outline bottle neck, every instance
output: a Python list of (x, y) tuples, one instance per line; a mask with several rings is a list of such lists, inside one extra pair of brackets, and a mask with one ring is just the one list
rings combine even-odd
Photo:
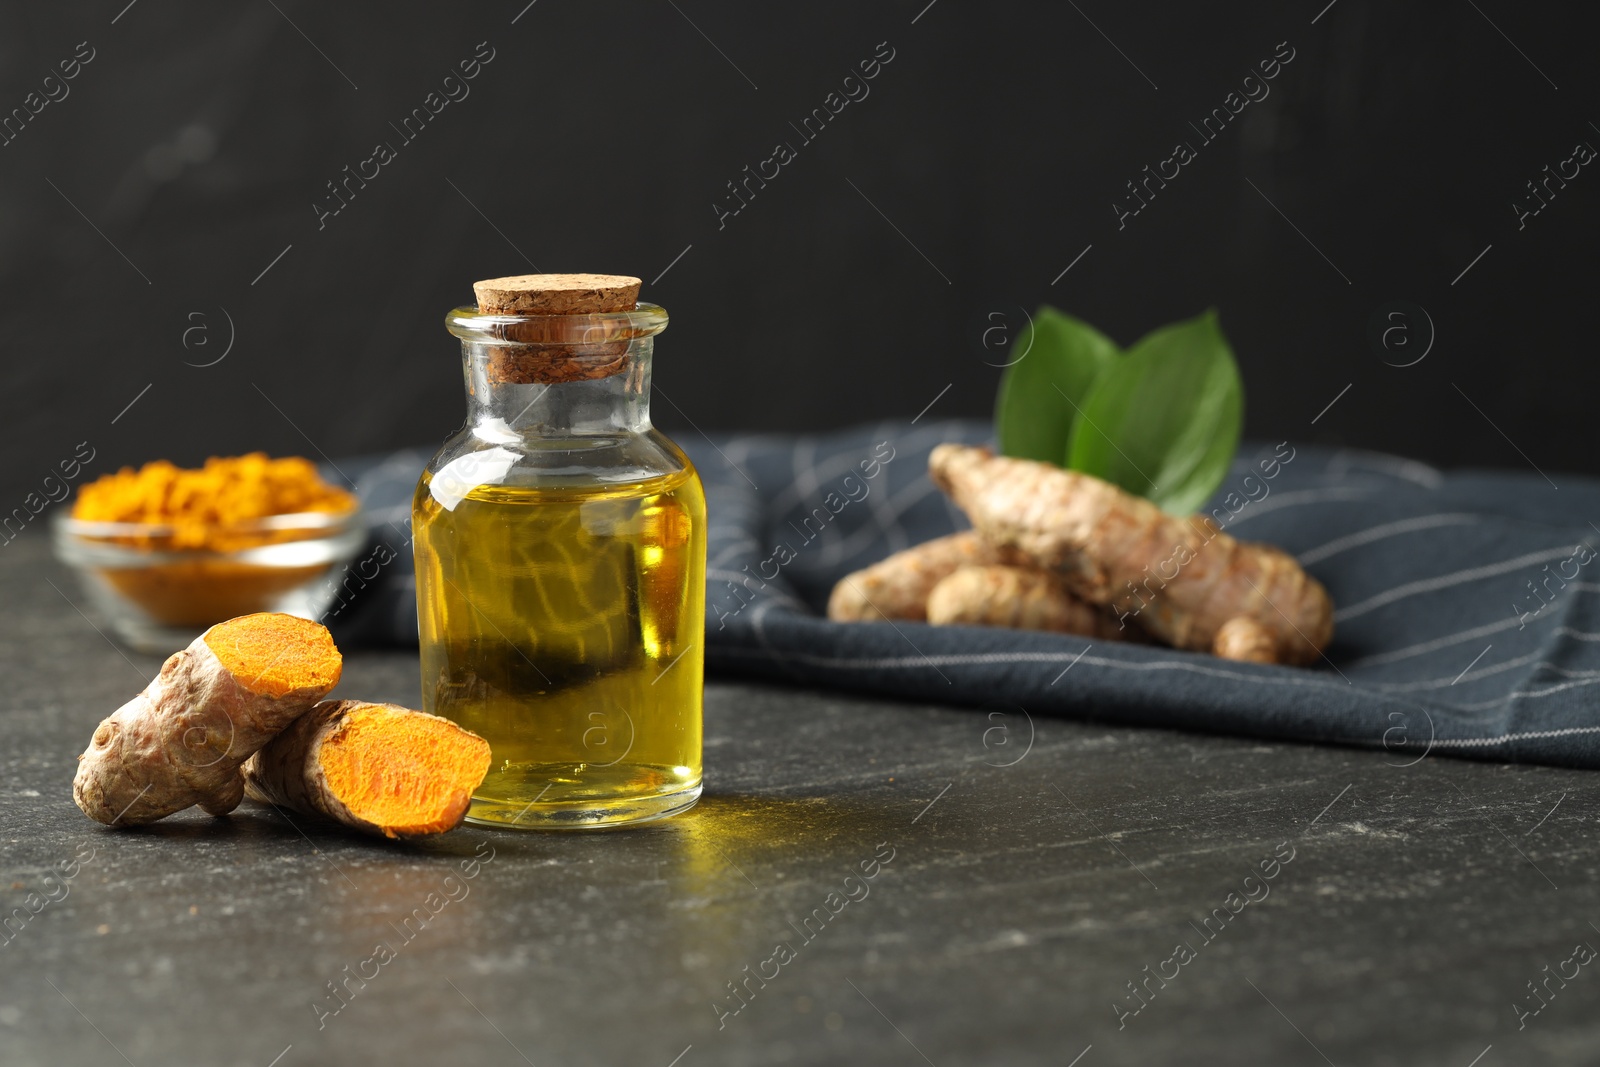
[(623, 370), (603, 377), (557, 382), (510, 382), (494, 372), (496, 345), (463, 341), (463, 365), (468, 407), (467, 425), (480, 437), (513, 434), (523, 438), (601, 437), (640, 434), (651, 429), (649, 406), (653, 337), (645, 336), (630, 341)]

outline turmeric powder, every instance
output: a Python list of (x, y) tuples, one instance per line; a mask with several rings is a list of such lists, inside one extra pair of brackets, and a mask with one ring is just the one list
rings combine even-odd
[(338, 684), (343, 660), (324, 626), (285, 614), (255, 614), (219, 623), (167, 660), (147, 688), (100, 723), (80, 761), (73, 784), (74, 800), (89, 817), (111, 826), (149, 823), (197, 804), (212, 815), (228, 814), (244, 796), (241, 764)]
[(1134, 617), (1145, 632), (1171, 646), (1260, 662), (1306, 664), (1316, 660), (1333, 636), (1332, 604), (1325, 589), (1288, 554), (1270, 545), (1241, 542), (1213, 528), (1166, 514), (1155, 505), (1096, 478), (1034, 461), (994, 456), (985, 449), (945, 443), (930, 454), (931, 478), (968, 516), (984, 539), (1003, 551), (1019, 552), (1034, 566), (1057, 574), (1074, 594), (1093, 604), (1117, 609), (1118, 618)]
[[(301, 457), (271, 459), (259, 452), (237, 457), (212, 457), (199, 469), (182, 469), (166, 461), (153, 461), (136, 470), (126, 467), (80, 488), (71, 516), (80, 522), (119, 524), (106, 530), (84, 529), (79, 535), (87, 541), (115, 544), (158, 553), (183, 553), (183, 557), (135, 567), (96, 567), (96, 573), (161, 625), (198, 628), (228, 618), (269, 610), (281, 604), (281, 598), (331, 569), (329, 563), (285, 564), (226, 558), (230, 553), (322, 536), (336, 517), (353, 513), (357, 502), (353, 494), (324, 482), (313, 463)], [(290, 514), (313, 516), (302, 522), (271, 521)]]
[(272, 458), (258, 452), (238, 457), (211, 457), (201, 469), (182, 469), (165, 460), (153, 461), (136, 470), (127, 467), (80, 487), (71, 516), (81, 521), (147, 524), (161, 527), (161, 548), (227, 552), (286, 539), (252, 521), (285, 514), (347, 512), (356, 505), (351, 493), (326, 483), (310, 461), (301, 457)]

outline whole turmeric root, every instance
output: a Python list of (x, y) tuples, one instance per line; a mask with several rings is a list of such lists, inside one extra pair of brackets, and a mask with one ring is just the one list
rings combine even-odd
[[(1292, 557), (1273, 546), (1240, 542), (1205, 521), (1168, 516), (1155, 505), (1096, 478), (1034, 461), (994, 456), (984, 449), (945, 443), (930, 454), (931, 477), (966, 513), (984, 539), (1002, 550), (1017, 550), (1035, 565), (1057, 573), (1073, 593), (1090, 603), (1113, 608), (1119, 620), (1136, 619), (1144, 631), (1173, 647), (1224, 654), (1242, 646), (1244, 658), (1294, 664), (1312, 663), (1332, 638), (1332, 604), (1323, 586), (1307, 575)], [(1227, 624), (1241, 617), (1253, 625)]]
[(452, 830), (463, 820), (473, 793), (488, 772), (492, 756), (488, 741), (444, 718), (390, 704), (330, 700), (319, 703), (256, 753), (244, 767), (246, 793), (252, 800), (328, 817), (351, 827), (390, 838), (419, 836)]
[(81, 755), (73, 787), (75, 802), (90, 817), (107, 825), (132, 825), (152, 822), (196, 804), (212, 815), (228, 814), (241, 801), (244, 787), (241, 764), (331, 690), (339, 682), (343, 660), (326, 629), (317, 623), (284, 614), (265, 613), (244, 616), (213, 626), (182, 651), (171, 656), (145, 690), (99, 724), (88, 749)]
[(1276, 663), (1276, 642), (1274, 634), (1256, 620), (1246, 616), (1236, 616), (1222, 625), (1213, 642), (1212, 652), (1221, 658), (1245, 662)]
[(1134, 625), (1120, 625), (1105, 612), (1078, 599), (1054, 575), (1026, 565), (1019, 553), (995, 548), (973, 531), (965, 531), (925, 542), (894, 554), (837, 582), (829, 599), (828, 614), (833, 621), (878, 621), (888, 619), (929, 622), (936, 625), (988, 625), (1067, 632), (1113, 640), (1143, 641), (1144, 637)]
[(1122, 626), (1104, 610), (1075, 597), (1058, 576), (1037, 568), (1000, 565), (963, 566), (939, 582), (928, 596), (926, 606), (927, 622), (936, 625), (982, 625), (1061, 632), (1110, 640), (1138, 640), (1138, 632), (1133, 625)]
[(962, 566), (1001, 563), (1000, 556), (973, 531), (965, 531), (932, 540), (894, 554), (875, 564), (846, 576), (835, 585), (829, 599), (828, 616), (832, 621), (878, 621), (886, 619), (920, 621), (927, 618), (927, 598), (935, 586)]

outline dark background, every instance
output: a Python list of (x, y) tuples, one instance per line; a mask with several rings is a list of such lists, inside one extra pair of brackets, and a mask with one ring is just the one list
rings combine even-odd
[[(160, 456), (185, 462), (252, 449), (337, 456), (444, 438), (461, 420), (458, 348), (440, 321), (479, 278), (538, 270), (636, 273), (674, 319), (658, 348), (656, 418), (670, 432), (818, 429), (889, 417), (977, 415), (990, 411), (1005, 332), (1043, 301), (1078, 314), (1125, 344), (1158, 325), (1217, 306), (1245, 373), (1248, 435), (1394, 451), (1436, 462), (1595, 472), (1589, 411), (1600, 371), (1591, 358), (1597, 168), (1589, 167), (1519, 233), (1511, 202), (1582, 139), (1597, 144), (1593, 32), (1560, 4), (1374, 2), (979, 4), (954, 0), (756, 6), (724, 0), (452, 5), (100, 1), (0, 7), (0, 113), (15, 107), (85, 40), (96, 57), (0, 154), (3, 512), (86, 439), (97, 451), (88, 476)], [(1296, 53), (1270, 88), (1122, 231), (1111, 206), (1146, 164), (1154, 165), (1284, 40)], [(345, 165), (355, 165), (485, 40), (494, 61), (323, 230), (312, 207)], [(1375, 310), (1398, 299), (1426, 308), (1438, 340), (1419, 365), (1388, 367), (1366, 336)], [(895, 57), (812, 144), (791, 129), (885, 40)], [(781, 140), (799, 156), (720, 231), (713, 205)]]

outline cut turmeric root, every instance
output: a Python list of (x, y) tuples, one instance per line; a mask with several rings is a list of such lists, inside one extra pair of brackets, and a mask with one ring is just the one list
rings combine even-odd
[(1034, 461), (994, 456), (985, 449), (945, 443), (930, 454), (932, 478), (970, 518), (980, 535), (998, 550), (1020, 552), (1032, 565), (1056, 574), (1075, 595), (1095, 605), (1111, 608), (1119, 621), (1135, 620), (1143, 631), (1174, 647), (1263, 662), (1305, 664), (1316, 660), (1333, 635), (1332, 604), (1324, 588), (1304, 572), (1295, 559), (1274, 546), (1239, 542), (1204, 520), (1172, 517), (1155, 505), (1096, 478)]
[(171, 656), (145, 690), (100, 723), (87, 750), (81, 755), (72, 790), (78, 806), (93, 819), (111, 826), (149, 823), (197, 804), (213, 816), (227, 814), (241, 802), (244, 786), (240, 767), (249, 757), (324, 696), (339, 682), (343, 660), (326, 629), (317, 623), (284, 614), (266, 613), (242, 616), (211, 627), (185, 649)]
[(982, 625), (1061, 632), (1112, 640), (1137, 640), (1135, 627), (1119, 625), (1114, 617), (1074, 596), (1057, 576), (1035, 568), (1001, 565), (963, 566), (939, 582), (926, 600), (926, 620), (933, 625)]
[(357, 829), (395, 839), (438, 833), (455, 828), (464, 818), (473, 793), (488, 772), (492, 755), (486, 740), (446, 719), (390, 704), (329, 700), (318, 704), (255, 754), (244, 768), (247, 795), (256, 801), (327, 817)]

